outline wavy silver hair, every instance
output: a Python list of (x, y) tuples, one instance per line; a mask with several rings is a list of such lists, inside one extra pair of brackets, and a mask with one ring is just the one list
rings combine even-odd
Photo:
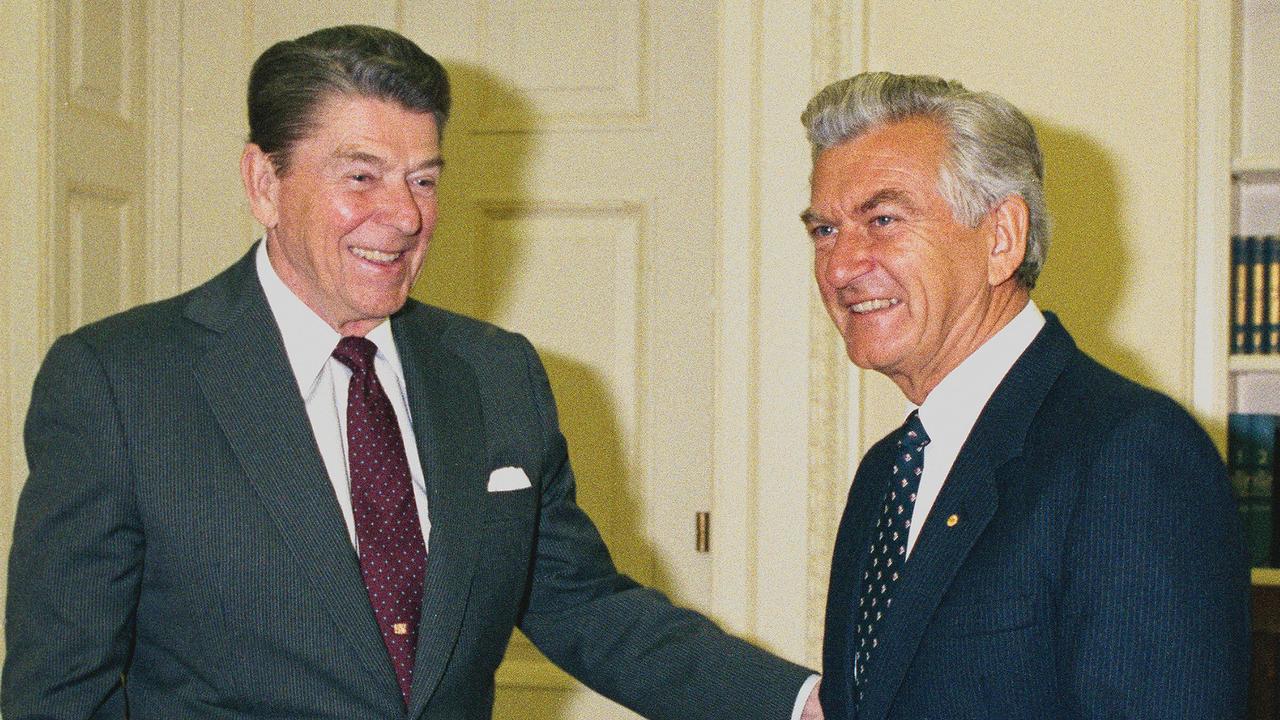
[(1011, 194), (1022, 197), (1029, 209), (1026, 255), (1013, 277), (1026, 289), (1033, 288), (1046, 259), (1049, 242), (1049, 218), (1043, 193), (1043, 160), (1035, 132), (1028, 119), (1013, 105), (993, 93), (968, 91), (961, 83), (925, 75), (901, 75), (885, 72), (867, 72), (828, 85), (811, 100), (801, 117), (816, 159), (822, 151), (852, 139), (882, 125), (917, 117), (931, 118), (941, 123), (948, 133), (950, 153), (939, 170), (939, 193), (947, 200), (957, 220), (975, 228), (987, 212)]

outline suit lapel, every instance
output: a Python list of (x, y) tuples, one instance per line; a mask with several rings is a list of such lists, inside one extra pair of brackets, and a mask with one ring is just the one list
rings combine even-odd
[(367, 671), (390, 693), (398, 693), (397, 685), (363, 585), (357, 558), (313, 436), (276, 324), (257, 281), (252, 251), (206, 293), (196, 295), (188, 308), (188, 317), (222, 333), (196, 367), (197, 381), (247, 477), (301, 568), (305, 592), (316, 594), (332, 615), (338, 635), (351, 645)]
[[(854, 684), (854, 639), (856, 623), (855, 610), (862, 584), (861, 578), (868, 561), (872, 530), (890, 479), (889, 472), (874, 472), (872, 468), (890, 468), (892, 445), (882, 442), (869, 451), (855, 477), (833, 551), (833, 565), (827, 603), (823, 657), (823, 675), (822, 691), (826, 713), (853, 712)], [(832, 715), (833, 720), (843, 720), (844, 715)]]
[(413, 302), (393, 320), (397, 346), (404, 369), (414, 428), (428, 487), (428, 507), (431, 524), (423, 602), (409, 718), (420, 716), (443, 676), (463, 622), (479, 547), (478, 518), (485, 496), (486, 449), (484, 425), (476, 379), (468, 364), (442, 346), (440, 318), (431, 316), (426, 308)]
[[(995, 512), (998, 498), (991, 477), (995, 468), (1005, 458), (972, 449), (966, 444), (933, 507), (907, 563), (899, 585), (894, 591), (892, 612), (886, 615), (877, 635), (884, 639), (869, 667), (865, 696), (858, 715), (860, 720), (879, 720), (884, 717), (918, 647), (929, 620), (959, 567)], [(961, 520), (951, 527), (945, 520), (954, 514)]]
[(1002, 468), (1020, 455), (1030, 425), (1076, 347), (1052, 313), (1045, 313), (1046, 325), (1004, 378), (980, 415), (953, 466), (921, 532), (894, 596), (894, 612), (887, 614), (877, 635), (885, 639), (869, 668), (865, 696), (857, 716), (861, 720), (883, 720), (889, 710), (934, 613), (965, 558), (998, 509), (999, 495), (995, 480)]

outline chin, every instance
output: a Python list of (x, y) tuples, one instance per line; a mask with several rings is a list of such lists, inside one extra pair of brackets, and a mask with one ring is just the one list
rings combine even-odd
[(846, 343), (846, 352), (852, 363), (864, 370), (878, 371), (890, 364), (889, 355), (886, 351), (891, 349), (883, 343), (860, 341), (856, 343)]
[(391, 292), (370, 293), (364, 297), (363, 305), (365, 309), (380, 315), (387, 315), (400, 309), (407, 301), (409, 293), (407, 289), (402, 290)]
[(857, 348), (847, 343), (846, 344), (846, 353), (851, 362), (858, 367), (862, 369), (870, 369), (870, 364), (865, 351), (858, 347)]

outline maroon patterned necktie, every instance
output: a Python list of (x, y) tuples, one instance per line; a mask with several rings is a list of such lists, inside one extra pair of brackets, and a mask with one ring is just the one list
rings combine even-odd
[(426, 551), (412, 487), (407, 457), (395, 412), (374, 371), (375, 343), (361, 337), (343, 337), (332, 354), (353, 372), (349, 385), (347, 409), (348, 456), (353, 510), (362, 576), (407, 708), (411, 689), (424, 582)]

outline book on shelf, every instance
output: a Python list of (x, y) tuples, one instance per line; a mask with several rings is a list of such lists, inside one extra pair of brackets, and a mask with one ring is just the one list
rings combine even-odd
[(1265, 282), (1266, 294), (1264, 300), (1265, 311), (1263, 324), (1266, 336), (1264, 346), (1267, 352), (1280, 352), (1280, 238), (1269, 236), (1264, 237), (1266, 250), (1264, 254), (1265, 266)]
[(1234, 354), (1243, 353), (1245, 341), (1246, 291), (1245, 281), (1248, 267), (1245, 261), (1244, 240), (1242, 236), (1234, 235), (1231, 239), (1230, 278), (1230, 352)]
[(1276, 415), (1235, 413), (1228, 416), (1228, 470), (1237, 501), (1251, 563), (1255, 567), (1272, 567), (1279, 561), (1280, 527), (1275, 523), (1277, 499), (1276, 490), (1280, 486), (1274, 479), (1280, 467), (1275, 461), (1276, 456), (1278, 419)]
[(1230, 301), (1230, 351), (1234, 354), (1280, 354), (1280, 237), (1273, 235), (1235, 235), (1231, 242)]
[(1250, 313), (1249, 317), (1250, 341), (1252, 352), (1265, 353), (1269, 349), (1263, 344), (1267, 336), (1264, 329), (1265, 310), (1264, 303), (1267, 296), (1265, 281), (1266, 275), (1265, 270), (1269, 253), (1267, 249), (1270, 245), (1265, 238), (1252, 237), (1248, 238), (1251, 246), (1249, 263), (1250, 281)]

